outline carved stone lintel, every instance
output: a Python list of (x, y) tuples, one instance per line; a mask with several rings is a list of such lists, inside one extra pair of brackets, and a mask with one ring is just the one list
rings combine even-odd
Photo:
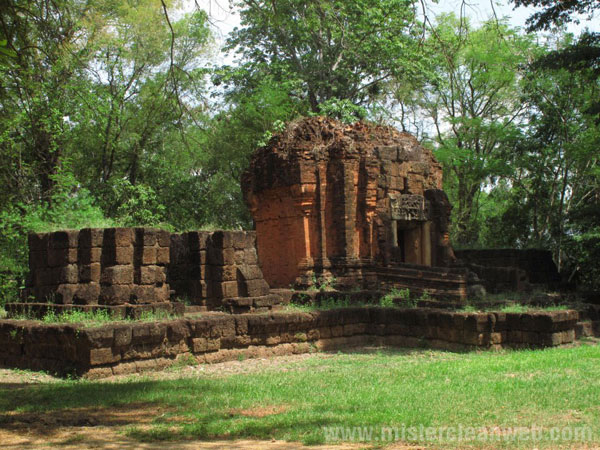
[(426, 203), (424, 197), (420, 195), (400, 194), (388, 194), (390, 205), (390, 214), (392, 220), (407, 221), (425, 221), (429, 220), (429, 208), (426, 207)]

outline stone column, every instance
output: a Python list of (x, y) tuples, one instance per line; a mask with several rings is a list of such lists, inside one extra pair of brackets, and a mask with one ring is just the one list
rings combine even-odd
[(432, 266), (432, 259), (431, 236), (431, 222), (427, 221), (422, 224), (421, 231), (421, 242), (422, 256), (421, 260), (423, 265), (428, 266)]
[(349, 260), (358, 258), (358, 250), (355, 243), (357, 230), (356, 227), (356, 216), (357, 198), (355, 190), (355, 179), (359, 169), (353, 161), (343, 163), (343, 178), (344, 200), (344, 228), (343, 232), (344, 250), (344, 257)]
[(327, 239), (326, 234), (327, 230), (326, 215), (325, 217), (327, 198), (327, 163), (320, 163), (318, 167), (316, 196), (318, 203), (318, 216), (319, 224), (318, 222), (319, 236), (319, 254), (314, 256), (321, 260), (324, 266), (328, 263), (327, 246)]

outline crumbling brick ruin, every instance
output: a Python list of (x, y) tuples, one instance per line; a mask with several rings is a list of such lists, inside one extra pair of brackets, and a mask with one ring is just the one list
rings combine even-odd
[[(427, 267), (448, 267), (455, 259), (448, 237), (448, 227), (451, 208), (446, 195), (442, 190), (442, 170), (431, 151), (420, 145), (414, 137), (390, 127), (363, 124), (345, 125), (332, 119), (320, 117), (303, 119), (290, 124), (286, 130), (254, 153), (249, 169), (243, 174), (242, 189), (256, 226), (258, 251), (266, 279), (272, 287), (288, 287), (292, 285), (308, 285), (317, 277), (335, 277), (339, 285), (356, 286), (372, 286), (378, 282), (380, 268), (387, 268), (385, 279), (396, 278), (392, 285), (413, 287), (464, 299), (466, 291), (466, 271), (433, 270), (428, 272)], [(414, 274), (404, 272), (412, 267), (422, 285), (413, 286)]]
[(169, 302), (169, 286), (166, 279), (166, 268), (170, 259), (170, 232), (146, 228), (126, 228), (88, 229), (79, 231), (73, 230), (29, 235), (29, 261), (30, 273), (28, 294), (33, 296), (37, 302), (53, 302), (59, 304), (96, 305), (151, 304)]
[(144, 311), (165, 311), (181, 314), (183, 303), (171, 303), (171, 299), (186, 299), (201, 310), (222, 309), (231, 312), (267, 311), (282, 301), (278, 295), (271, 294), (258, 263), (255, 245), (255, 233), (239, 231), (191, 232), (180, 234), (149, 228), (110, 228), (62, 231), (29, 235), (29, 256), (30, 276), (23, 294), (24, 302), (7, 305), (8, 313), (15, 314), (25, 310), (42, 316), (50, 305), (57, 310), (74, 309), (107, 309), (119, 315), (137, 316)]
[(209, 310), (223, 308), (230, 312), (265, 311), (280, 303), (281, 299), (278, 295), (270, 293), (270, 287), (264, 279), (258, 260), (255, 244), (257, 234), (247, 231), (223, 231), (209, 232), (196, 231), (171, 235), (171, 261), (168, 279), (177, 296), (187, 298), (194, 304)]
[(536, 249), (475, 249), (473, 250), (461, 250), (456, 252), (457, 256), (466, 267), (477, 274), (484, 284), (488, 292), (516, 291), (529, 290), (536, 288), (547, 289), (557, 289), (560, 285), (561, 279), (556, 265), (552, 259), (551, 251)]

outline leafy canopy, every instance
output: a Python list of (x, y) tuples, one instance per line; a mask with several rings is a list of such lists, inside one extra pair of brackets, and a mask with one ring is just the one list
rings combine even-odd
[(289, 95), (308, 100), (312, 112), (319, 112), (319, 105), (334, 99), (351, 101), (356, 104), (366, 104), (381, 94), (382, 84), (395, 76), (420, 77), (428, 72), (420, 50), (420, 28), (415, 19), (414, 3), (409, 0), (261, 0), (242, 0), (235, 3), (240, 9), (241, 27), (234, 29), (225, 49), (237, 51), (241, 65), (230, 74), (228, 79), (244, 89), (252, 89), (266, 73), (277, 83), (285, 81), (295, 85)]

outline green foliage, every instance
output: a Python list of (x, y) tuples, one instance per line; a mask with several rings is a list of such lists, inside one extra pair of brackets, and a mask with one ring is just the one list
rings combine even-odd
[(0, 273), (0, 305), (17, 300), (18, 290), (22, 288), (27, 270), (28, 257), (27, 236), (29, 232), (46, 232), (61, 229), (74, 229), (86, 227), (104, 227), (113, 225), (113, 221), (105, 219), (103, 213), (99, 207), (95, 206), (95, 200), (87, 189), (79, 187), (66, 161), (52, 177), (54, 188), (48, 203), (36, 204), (15, 203), (0, 210), (0, 265), (3, 269)]
[(54, 310), (50, 310), (42, 317), (41, 321), (45, 323), (73, 323), (82, 324), (86, 326), (98, 326), (115, 320), (107, 310), (86, 311), (72, 310), (63, 312), (57, 315)]
[(452, 237), (460, 245), (478, 241), (479, 228), (479, 197), (484, 185), (496, 177), (508, 174), (511, 170), (506, 157), (519, 133), (516, 123), (522, 109), (519, 94), (519, 65), (525, 63), (533, 48), (530, 39), (523, 37), (504, 23), (487, 22), (478, 28), (472, 27), (468, 21), (450, 14), (438, 17), (434, 31), (427, 42), (436, 75), (422, 86), (422, 97), (411, 99), (433, 120), (436, 133), (436, 157), (443, 163), (445, 171), (445, 187), (454, 206)]
[(531, 15), (527, 20), (528, 27), (529, 31), (541, 30), (543, 29), (548, 30), (555, 26), (559, 26), (574, 21), (578, 22), (577, 15), (588, 15), (591, 19), (594, 14), (594, 10), (598, 8), (598, 2), (594, 0), (512, 0), (516, 7), (529, 7), (542, 8)]
[[(90, 311), (85, 311), (75, 309), (67, 311), (61, 312), (57, 314), (54, 310), (47, 311), (40, 321), (49, 324), (58, 324), (62, 323), (75, 324), (79, 324), (85, 327), (94, 327), (101, 326), (107, 323), (120, 322), (150, 322), (166, 320), (171, 320), (175, 317), (170, 313), (161, 310), (153, 311), (145, 311), (141, 313), (140, 317), (136, 319), (130, 318), (123, 318), (113, 315), (110, 311), (101, 309)], [(32, 314), (27, 312), (15, 318), (16, 320), (37, 320)]]
[(155, 225), (164, 223), (166, 207), (160, 201), (152, 187), (140, 183), (133, 185), (127, 180), (120, 179), (115, 181), (111, 187), (113, 191), (113, 198), (119, 206), (117, 208), (115, 214), (115, 218), (125, 226), (134, 226)]
[(307, 290), (314, 291), (324, 291), (333, 289), (338, 280), (334, 277), (318, 277), (314, 272), (311, 277), (311, 284)]
[(236, 51), (243, 59), (238, 75), (230, 80), (243, 90), (249, 90), (264, 76), (272, 77), (276, 84), (287, 82), (294, 86), (289, 94), (309, 103), (311, 112), (319, 112), (323, 103), (325, 110), (340, 113), (344, 116), (358, 112), (352, 105), (367, 105), (379, 96), (386, 81), (401, 74), (408, 78), (421, 78), (429, 72), (418, 47), (419, 29), (415, 25), (415, 13), (411, 3), (403, 0), (366, 0), (338, 1), (320, 0), (309, 3), (298, 0), (261, 0), (257, 2), (242, 0), (235, 3), (240, 9), (241, 27), (234, 30), (228, 41), (227, 49)]
[(383, 307), (392, 307), (396, 306), (403, 307), (407, 307), (411, 308), (416, 307), (416, 300), (411, 299), (410, 290), (407, 288), (403, 289), (393, 288), (387, 294), (380, 298), (379, 304)]
[(341, 122), (349, 124), (366, 118), (367, 112), (365, 108), (354, 104), (346, 98), (341, 100), (333, 98), (334, 99), (329, 99), (323, 102), (318, 105), (319, 111), (318, 115), (325, 115), (340, 120)]

